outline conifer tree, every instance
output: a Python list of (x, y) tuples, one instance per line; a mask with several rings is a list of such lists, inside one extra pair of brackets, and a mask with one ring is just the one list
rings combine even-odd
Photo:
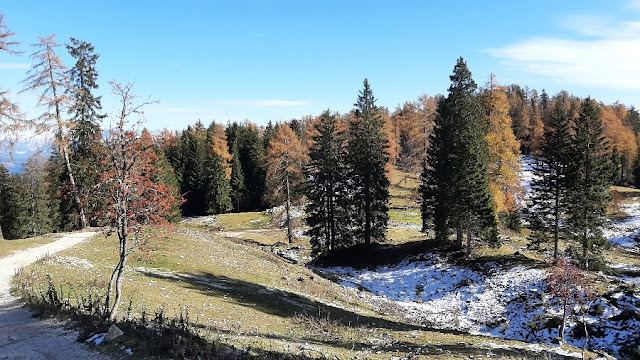
[(347, 157), (345, 135), (338, 122), (337, 115), (326, 110), (320, 116), (315, 128), (315, 132), (309, 154), (310, 162), (306, 172), (307, 182), (305, 186), (305, 194), (308, 201), (306, 205), (306, 221), (310, 228), (308, 232), (311, 238), (312, 251), (316, 255), (321, 255), (351, 245), (351, 221), (349, 215), (351, 211), (348, 197), (347, 170), (346, 163)]
[(232, 151), (232, 168), (230, 184), (231, 190), (231, 196), (233, 201), (237, 207), (237, 212), (240, 212), (240, 203), (242, 199), (246, 193), (246, 189), (242, 167), (239, 156), (238, 146), (234, 141)]
[(10, 216), (11, 204), (12, 191), (10, 184), (10, 176), (9, 172), (6, 167), (0, 164), (0, 241), (6, 237), (5, 233), (9, 227), (9, 223), (11, 220)]
[(513, 133), (512, 126), (512, 121), (508, 113), (509, 108), (504, 88), (497, 84), (495, 76), (491, 74), (488, 88), (483, 94), (484, 104), (486, 108), (488, 127), (487, 141), (489, 149), (489, 177), (491, 192), (496, 213), (506, 213), (513, 214), (517, 209), (518, 200), (522, 199), (523, 193), (519, 175), (520, 171), (519, 152), (520, 144)]
[(356, 211), (353, 215), (355, 222), (355, 235), (363, 240), (367, 246), (373, 242), (380, 242), (385, 240), (385, 234), (388, 221), (389, 187), (390, 183), (387, 177), (387, 165), (389, 161), (387, 136), (383, 131), (384, 121), (381, 117), (368, 81), (366, 78), (363, 82), (363, 89), (359, 94), (355, 107), (355, 117), (349, 127), (349, 142), (348, 147), (351, 172), (349, 181), (354, 192), (353, 197), (362, 200), (361, 206), (355, 207)]
[(609, 244), (602, 234), (602, 227), (606, 221), (606, 214), (610, 197), (609, 193), (610, 181), (609, 173), (610, 169), (607, 153), (607, 146), (603, 133), (603, 126), (598, 105), (593, 99), (587, 98), (581, 104), (579, 116), (576, 122), (575, 133), (572, 143), (570, 165), (568, 173), (568, 184), (567, 197), (568, 209), (567, 224), (573, 239), (580, 248), (578, 256), (584, 268), (588, 269), (592, 261), (599, 262), (599, 257), (602, 250), (608, 248)]
[(181, 193), (184, 194), (185, 200), (182, 206), (182, 213), (185, 215), (204, 215), (206, 212), (206, 203), (205, 199), (207, 190), (206, 175), (206, 153), (205, 142), (206, 132), (202, 123), (198, 122), (192, 127), (190, 125), (187, 130), (182, 133), (182, 144), (183, 174), (181, 184)]
[(243, 124), (234, 123), (229, 125), (226, 130), (227, 140), (230, 148), (237, 143), (240, 162), (244, 176), (247, 199), (247, 204), (253, 208), (262, 208), (266, 185), (266, 176), (264, 164), (264, 148), (263, 139), (255, 125), (247, 121)]
[(529, 212), (528, 218), (531, 230), (530, 247), (542, 251), (546, 250), (548, 246), (552, 244), (554, 261), (559, 258), (559, 240), (563, 238), (562, 220), (567, 212), (567, 174), (570, 161), (569, 152), (571, 145), (571, 117), (563, 99), (555, 102), (554, 109), (545, 125), (545, 133), (540, 153), (533, 168), (533, 179), (531, 183), (531, 193), (528, 206)]
[(69, 181), (72, 196), (79, 211), (79, 226), (84, 228), (88, 224), (85, 214), (83, 204), (80, 198), (70, 158), (70, 143), (69, 132), (73, 126), (72, 122), (63, 119), (62, 112), (70, 107), (70, 97), (64, 93), (73, 88), (70, 82), (67, 70), (54, 50), (61, 45), (55, 41), (55, 35), (51, 35), (45, 38), (40, 38), (39, 44), (34, 44), (39, 50), (32, 54), (31, 58), (36, 62), (30, 71), (29, 75), (25, 81), (27, 87), (22, 91), (41, 91), (38, 104), (47, 110), (31, 123), (37, 133), (55, 132), (55, 146), (65, 166)]
[(289, 244), (293, 243), (293, 236), (290, 210), (293, 201), (299, 199), (301, 196), (300, 188), (303, 182), (302, 169), (308, 158), (299, 139), (290, 126), (281, 126), (271, 139), (270, 146), (266, 154), (267, 181), (269, 192), (267, 193), (272, 202), (280, 203), (285, 202), (287, 234)]
[(41, 158), (38, 152), (27, 159), (24, 165), (24, 171), (20, 174), (16, 176), (15, 189), (16, 193), (21, 195), (16, 204), (19, 209), (16, 216), (14, 226), (18, 238), (32, 237), (52, 232), (54, 229), (53, 219), (54, 215), (51, 204), (50, 189), (50, 185), (46, 168), (46, 162)]
[(463, 59), (459, 58), (450, 78), (452, 82), (448, 96), (440, 101), (436, 118), (436, 125), (422, 175), (422, 183), (420, 189), (422, 199), (423, 223), (434, 228), (437, 241), (446, 242), (450, 230), (456, 230), (456, 248), (462, 248), (464, 233), (467, 232), (467, 254), (471, 251), (472, 238), (477, 234), (485, 237), (490, 244), (494, 245), (498, 243), (496, 223), (490, 191), (488, 166), (489, 152), (486, 138), (487, 128), (483, 110), (476, 92), (477, 87)]
[[(16, 103), (11, 101), (9, 92), (0, 87), (0, 135), (6, 140), (0, 143), (0, 150), (6, 153), (5, 149), (10, 148), (15, 139), (16, 134), (23, 119), (23, 115), (20, 111)], [(11, 38), (16, 34), (8, 28), (5, 22), (4, 14), (0, 13), (0, 53), (16, 55), (22, 54), (14, 48), (20, 44)]]

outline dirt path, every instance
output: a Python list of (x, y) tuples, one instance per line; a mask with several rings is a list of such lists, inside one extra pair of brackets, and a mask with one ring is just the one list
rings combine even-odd
[(89, 350), (85, 345), (76, 342), (77, 336), (76, 332), (64, 329), (61, 324), (53, 320), (40, 320), (32, 318), (29, 310), (25, 309), (19, 301), (10, 294), (10, 281), (17, 270), (36, 261), (49, 254), (53, 254), (75, 245), (96, 234), (95, 232), (72, 233), (54, 242), (28, 250), (0, 259), (0, 360), (11, 359), (96, 359), (106, 360), (110, 358)]

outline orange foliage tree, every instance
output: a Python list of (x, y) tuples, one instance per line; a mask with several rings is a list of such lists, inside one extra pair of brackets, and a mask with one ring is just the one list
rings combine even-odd
[(290, 127), (286, 125), (280, 125), (272, 137), (266, 156), (267, 195), (271, 202), (285, 202), (287, 234), (289, 243), (293, 242), (292, 228), (290, 211), (292, 200), (298, 197), (299, 191), (304, 179), (303, 176), (303, 166), (308, 160), (308, 156), (298, 137)]
[(523, 196), (523, 189), (520, 183), (519, 142), (515, 137), (512, 128), (512, 121), (509, 115), (509, 106), (504, 88), (498, 85), (493, 74), (491, 74), (488, 89), (482, 94), (487, 113), (488, 133), (486, 137), (489, 147), (490, 158), (489, 163), (489, 172), (490, 188), (496, 213), (507, 212), (515, 212), (518, 202)]

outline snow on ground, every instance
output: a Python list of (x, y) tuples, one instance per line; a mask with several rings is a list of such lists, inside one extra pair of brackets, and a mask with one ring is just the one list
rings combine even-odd
[(633, 203), (626, 203), (620, 205), (622, 211), (626, 213), (628, 217), (622, 220), (616, 221), (612, 221), (607, 228), (605, 228), (603, 232), (605, 237), (607, 237), (612, 244), (629, 248), (633, 248), (638, 246), (637, 240), (640, 236), (640, 199), (636, 197), (632, 198)]
[[(505, 266), (495, 263), (489, 263), (477, 270), (448, 263), (436, 254), (429, 254), (405, 260), (395, 265), (378, 267), (373, 269), (356, 269), (348, 267), (333, 267), (319, 269), (341, 279), (341, 284), (349, 288), (381, 309), (395, 307), (394, 312), (402, 315), (408, 321), (430, 327), (466, 331), (470, 333), (550, 345), (559, 334), (557, 320), (562, 314), (560, 304), (545, 294), (547, 271), (523, 266)], [(600, 312), (585, 317), (589, 330), (591, 348), (603, 348), (617, 354), (623, 346), (630, 344), (640, 344), (640, 316), (637, 311), (640, 306), (640, 292), (619, 289), (604, 296), (594, 304)], [(579, 334), (583, 326), (576, 322), (581, 318), (572, 318), (567, 325), (567, 342), (581, 348), (585, 339)], [(368, 290), (370, 294), (358, 290)]]

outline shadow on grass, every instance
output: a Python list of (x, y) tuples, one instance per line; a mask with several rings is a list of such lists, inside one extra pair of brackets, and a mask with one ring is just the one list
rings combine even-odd
[(423, 329), (418, 326), (360, 314), (331, 305), (325, 304), (291, 292), (241, 280), (204, 273), (196, 275), (188, 274), (172, 275), (144, 270), (137, 270), (142, 274), (151, 277), (180, 283), (189, 288), (198, 290), (205, 295), (230, 298), (236, 304), (258, 310), (268, 314), (283, 317), (292, 317), (297, 314), (320, 315), (345, 326), (359, 326), (374, 327), (402, 331)]

